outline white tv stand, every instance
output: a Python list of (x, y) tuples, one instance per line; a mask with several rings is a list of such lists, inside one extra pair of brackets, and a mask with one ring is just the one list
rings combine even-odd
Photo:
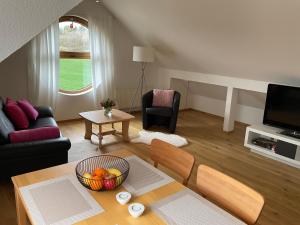
[[(247, 127), (246, 132), (244, 146), (248, 147), (251, 151), (282, 162), (294, 167), (300, 168), (300, 139), (295, 138), (280, 134), (282, 130), (274, 127), (264, 125), (260, 124), (262, 125), (252, 125)], [(292, 159), (278, 154), (273, 151), (263, 147), (256, 145), (252, 143), (252, 140), (259, 137), (262, 137), (271, 140), (278, 141), (278, 140), (292, 144), (297, 145), (297, 147), (295, 159)]]

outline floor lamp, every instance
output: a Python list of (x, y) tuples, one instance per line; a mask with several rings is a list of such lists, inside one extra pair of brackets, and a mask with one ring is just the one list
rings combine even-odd
[(132, 99), (131, 104), (130, 111), (128, 112), (132, 112), (134, 102), (138, 94), (139, 89), (140, 91), (140, 99), (142, 98), (144, 86), (145, 76), (145, 71), (147, 63), (150, 63), (154, 61), (154, 53), (152, 48), (146, 47), (134, 46), (133, 49), (133, 61), (141, 63), (141, 75), (139, 80), (138, 85)]

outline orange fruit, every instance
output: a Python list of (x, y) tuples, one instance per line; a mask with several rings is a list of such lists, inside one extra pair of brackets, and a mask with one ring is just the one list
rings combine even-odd
[(102, 168), (96, 168), (93, 172), (93, 176), (103, 177), (108, 173), (106, 169)]
[(102, 182), (102, 178), (98, 176), (93, 176), (91, 181), (90, 179), (90, 184), (89, 184), (92, 190), (96, 191), (101, 190), (103, 185)]
[(93, 176), (89, 173), (84, 173), (83, 176), (83, 181), (86, 185), (90, 185), (90, 180), (92, 177)]

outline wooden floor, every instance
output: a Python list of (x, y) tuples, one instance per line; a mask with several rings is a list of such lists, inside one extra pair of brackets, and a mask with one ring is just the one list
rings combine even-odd
[[(195, 155), (196, 159), (196, 163), (189, 184), (190, 189), (195, 190), (196, 169), (199, 164), (206, 164), (215, 168), (233, 177), (255, 189), (265, 197), (266, 204), (260, 217), (257, 224), (264, 225), (300, 225), (300, 170), (256, 154), (252, 153), (243, 147), (243, 143), (246, 125), (240, 123), (236, 123), (234, 132), (226, 133), (222, 131), (223, 118), (222, 118), (191, 110), (180, 112), (178, 123), (177, 134), (181, 135), (188, 138), (190, 144), (183, 149)], [(8, 181), (2, 182), (0, 184), (0, 225), (16, 225), (15, 216), (14, 199), (12, 187)], [(70, 122), (64, 122), (59, 124), (64, 135), (70, 138), (73, 142), (83, 140), (84, 126), (83, 121), (72, 121)], [(105, 152), (118, 148), (126, 148), (143, 158), (149, 160), (149, 151), (147, 146), (142, 144), (130, 144), (121, 143), (104, 147)], [(136, 115), (138, 118), (131, 123), (131, 127), (137, 129), (141, 128), (140, 116)], [(171, 172), (170, 176), (175, 176)]]

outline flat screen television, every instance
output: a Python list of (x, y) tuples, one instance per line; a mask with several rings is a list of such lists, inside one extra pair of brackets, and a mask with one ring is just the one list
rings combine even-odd
[(295, 133), (292, 136), (299, 136), (295, 134), (298, 132), (300, 138), (300, 91), (300, 87), (296, 87), (288, 86), (273, 84), (269, 84), (268, 87), (267, 95), (264, 114), (263, 122), (264, 124), (279, 127), (285, 129), (287, 133), (285, 133), (287, 136), (289, 132)]

